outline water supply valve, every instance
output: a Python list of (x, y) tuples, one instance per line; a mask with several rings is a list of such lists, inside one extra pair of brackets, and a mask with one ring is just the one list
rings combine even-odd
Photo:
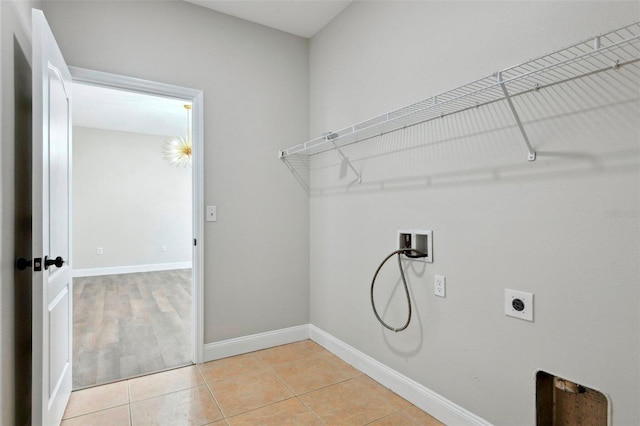
[(398, 230), (397, 235), (397, 249), (412, 249), (416, 252), (408, 252), (404, 254), (405, 257), (411, 259), (418, 260), (429, 263), (433, 263), (433, 255), (432, 230)]

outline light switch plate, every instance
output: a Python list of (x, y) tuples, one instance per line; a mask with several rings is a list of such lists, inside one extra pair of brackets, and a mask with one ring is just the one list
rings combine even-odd
[(215, 206), (207, 206), (206, 209), (206, 218), (205, 218), (207, 222), (213, 222), (217, 221), (217, 207)]

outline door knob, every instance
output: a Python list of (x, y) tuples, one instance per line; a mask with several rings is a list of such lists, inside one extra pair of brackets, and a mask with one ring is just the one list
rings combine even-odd
[(65, 261), (64, 261), (62, 257), (59, 256), (54, 259), (50, 259), (47, 257), (45, 257), (45, 269), (47, 269), (51, 266), (53, 265), (57, 267), (58, 268), (62, 267)]
[(34, 258), (32, 262), (32, 260), (28, 260), (24, 258), (19, 258), (16, 262), (16, 268), (21, 271), (26, 269), (32, 266), (34, 271), (41, 271), (42, 259), (40, 258)]
[(16, 263), (16, 266), (18, 270), (24, 270), (27, 268), (32, 266), (32, 260), (28, 260), (24, 258), (19, 258)]

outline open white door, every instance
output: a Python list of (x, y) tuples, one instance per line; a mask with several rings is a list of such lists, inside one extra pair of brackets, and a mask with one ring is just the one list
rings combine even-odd
[(70, 256), (70, 167), (71, 145), (71, 76), (42, 11), (33, 9), (32, 13), (33, 73), (33, 209), (32, 217), (33, 239), (33, 275), (32, 374), (32, 425), (59, 425), (72, 390), (72, 292)]

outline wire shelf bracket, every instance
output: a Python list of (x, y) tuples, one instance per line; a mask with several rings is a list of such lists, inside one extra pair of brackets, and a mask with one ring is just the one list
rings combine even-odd
[(357, 177), (357, 183), (362, 183), (362, 178), (361, 174), (357, 171), (351, 162), (348, 158), (338, 146), (332, 140), (332, 143), (341, 158), (354, 173)]
[(331, 133), (326, 133), (314, 139), (279, 151), (279, 158), (284, 160), (291, 155), (311, 156), (330, 150), (336, 150), (341, 158), (358, 177), (358, 182), (362, 181), (361, 175), (341, 149), (348, 145), (377, 137), (412, 126), (498, 102), (506, 101), (526, 145), (528, 161), (535, 161), (536, 155), (513, 101), (515, 97), (538, 91), (545, 88), (621, 68), (640, 61), (640, 20), (633, 23), (517, 65), (415, 103)]
[(528, 161), (535, 161), (536, 157), (536, 153), (533, 149), (530, 142), (526, 132), (511, 98), (502, 78), (502, 74), (503, 73), (499, 72), (495, 75), (497, 76), (497, 81), (501, 88), (510, 109), (518, 127), (522, 135), (524, 141), (526, 145), (528, 153), (527, 157)]

